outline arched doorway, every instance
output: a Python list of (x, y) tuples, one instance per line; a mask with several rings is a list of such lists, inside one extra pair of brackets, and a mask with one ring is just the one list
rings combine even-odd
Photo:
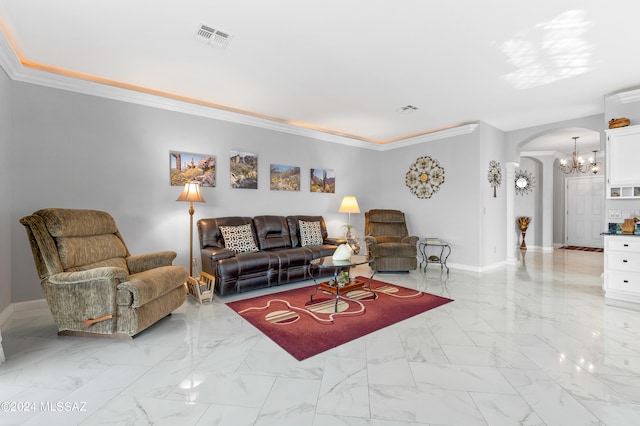
[[(600, 115), (521, 130), (508, 135), (508, 141), (514, 151), (513, 162), (509, 163), (512, 170), (517, 169), (522, 158), (533, 158), (541, 163), (535, 190), (540, 192), (536, 199), (537, 205), (531, 213), (538, 226), (537, 241), (527, 241), (527, 245), (539, 246), (543, 250), (553, 251), (555, 245), (561, 245), (566, 239), (565, 219), (566, 215), (565, 204), (567, 175), (558, 169), (558, 159), (571, 155), (574, 147), (572, 137), (577, 135), (583, 143), (577, 143), (577, 150), (588, 157), (593, 148), (599, 151), (598, 160), (602, 165), (598, 174), (604, 175), (604, 154), (602, 150), (604, 138), (604, 118)], [(515, 205), (519, 200), (512, 194), (508, 199), (508, 212), (507, 237), (507, 261), (516, 262), (516, 241), (518, 241), (515, 224), (516, 220)], [(513, 193), (515, 189), (509, 189)]]
[[(601, 233), (604, 210), (604, 188), (602, 179), (604, 159), (601, 149), (601, 136), (599, 132), (587, 128), (568, 127), (548, 130), (532, 138), (521, 146), (521, 157), (537, 159), (541, 165), (539, 176), (538, 194), (534, 199), (541, 204), (536, 205), (535, 211), (541, 214), (538, 221), (543, 220), (548, 224), (537, 235), (541, 236), (540, 244), (544, 250), (551, 251), (555, 245), (568, 245), (598, 244), (592, 237)], [(559, 161), (563, 158), (570, 158), (574, 150), (574, 137), (578, 137), (575, 146), (581, 156), (586, 162), (588, 157), (595, 157), (601, 166), (596, 178), (590, 173), (574, 172), (567, 174), (559, 169)]]

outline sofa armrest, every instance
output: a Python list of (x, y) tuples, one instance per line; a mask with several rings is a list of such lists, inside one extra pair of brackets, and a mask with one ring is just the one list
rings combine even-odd
[(409, 237), (405, 237), (402, 239), (402, 243), (406, 243), (415, 245), (419, 241), (419, 237), (415, 236), (407, 236)]
[(329, 237), (324, 239), (324, 244), (335, 245), (347, 244), (347, 240), (343, 238), (333, 238)]
[(117, 304), (137, 308), (173, 290), (178, 287), (185, 286), (189, 274), (187, 270), (180, 266), (164, 266), (128, 276), (127, 280), (118, 285)]
[(206, 254), (209, 259), (213, 262), (223, 259), (235, 257), (236, 253), (229, 249), (221, 247), (209, 247), (200, 250), (202, 254)]
[(368, 259), (373, 259), (376, 257), (377, 253), (377, 241), (375, 237), (369, 236), (365, 236), (364, 239), (366, 245), (367, 251), (367, 255)]
[(377, 245), (377, 239), (376, 241), (375, 237), (369, 236), (365, 236), (365, 242), (369, 251), (374, 251)]
[(48, 278), (48, 282), (55, 285), (68, 285), (86, 283), (92, 281), (108, 280), (115, 279), (121, 281), (125, 280), (129, 274), (125, 269), (116, 267), (101, 267), (87, 270), (70, 272), (64, 272), (52, 275)]
[(155, 253), (133, 255), (126, 258), (128, 268), (131, 274), (137, 273), (163, 266), (170, 266), (177, 255), (177, 253), (173, 251), (160, 251)]

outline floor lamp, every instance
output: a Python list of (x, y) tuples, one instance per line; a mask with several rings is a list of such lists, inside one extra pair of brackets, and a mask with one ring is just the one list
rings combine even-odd
[(193, 267), (193, 216), (194, 212), (193, 203), (196, 202), (205, 202), (205, 201), (200, 191), (200, 184), (197, 182), (188, 182), (184, 187), (183, 191), (180, 195), (176, 201), (186, 201), (190, 202), (190, 207), (189, 211), (190, 217), (190, 237), (189, 276), (191, 277), (193, 274), (192, 265)]

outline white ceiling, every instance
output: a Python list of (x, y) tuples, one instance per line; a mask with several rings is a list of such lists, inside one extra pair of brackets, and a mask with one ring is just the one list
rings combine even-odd
[[(386, 143), (480, 119), (504, 131), (603, 113), (603, 95), (640, 85), (640, 58), (634, 53), (640, 37), (640, 1), (559, 0), (539, 2), (504, 0), (461, 0), (445, 2), (418, 0), (324, 0), (318, 3), (295, 0), (246, 1), (236, 0), (95, 0), (0, 0), (0, 27), (24, 66), (34, 67), (183, 99), (376, 143)], [(202, 24), (232, 34), (227, 48), (214, 47), (199, 40), (196, 34)], [(419, 109), (406, 115), (395, 110), (408, 104)], [(565, 134), (555, 138), (572, 149), (571, 135)]]

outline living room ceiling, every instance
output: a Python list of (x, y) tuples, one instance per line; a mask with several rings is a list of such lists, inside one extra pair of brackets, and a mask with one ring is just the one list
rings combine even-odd
[[(170, 1), (0, 0), (0, 28), (25, 69), (35, 69), (173, 98), (260, 118), (381, 144), (481, 120), (505, 131), (603, 113), (603, 95), (640, 85), (640, 60), (635, 53), (635, 44), (640, 38), (640, 27), (637, 23), (640, 4), (631, 0), (614, 2), (588, 1), (521, 2), (510, 0), (435, 2), (416, 0), (326, 0), (321, 2), (212, 0)], [(209, 40), (227, 43), (222, 48)], [(565, 134), (562, 145), (571, 145)]]

